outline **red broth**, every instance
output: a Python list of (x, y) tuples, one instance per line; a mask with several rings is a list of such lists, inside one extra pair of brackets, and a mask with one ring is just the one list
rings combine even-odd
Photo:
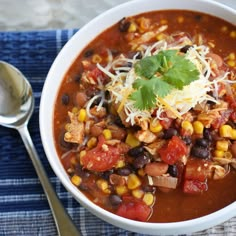
[[(228, 79), (234, 82), (236, 63), (236, 30), (235, 26), (215, 17), (197, 12), (173, 10), (146, 13), (132, 17), (125, 18), (99, 35), (83, 50), (67, 72), (59, 90), (54, 109), (54, 138), (58, 155), (72, 181), (91, 201), (105, 209), (119, 215), (136, 220), (155, 222), (174, 222), (196, 218), (216, 211), (228, 205), (236, 200), (236, 173), (235, 168), (236, 152), (234, 130), (236, 130), (235, 95), (235, 84), (230, 82), (230, 96), (227, 92), (229, 88), (218, 88), (220, 99), (227, 107), (221, 105), (218, 117), (207, 122), (202, 117), (204, 112), (196, 109), (189, 110), (190, 118), (185, 114), (175, 119), (167, 113), (163, 113), (167, 119), (160, 121), (160, 130), (151, 130), (143, 140), (137, 133), (141, 130), (146, 131), (140, 123), (130, 127), (123, 119), (123, 125), (117, 111), (120, 107), (103, 104), (104, 114), (93, 109), (94, 120), (86, 114), (86, 103), (99, 93), (99, 86), (109, 83), (110, 79), (96, 66), (97, 62), (104, 67), (109, 63), (108, 49), (114, 58), (122, 54), (129, 58), (142, 51), (140, 47), (144, 44), (149, 46), (155, 42), (162, 40), (173, 41), (181, 39), (187, 40), (185, 49), (180, 49), (180, 55), (191, 47), (190, 43), (209, 47), (211, 60), (216, 64), (211, 64), (212, 70), (211, 80), (215, 79), (221, 72), (229, 72)], [(152, 184), (148, 178), (152, 171), (157, 175), (168, 179), (168, 185), (157, 183)], [(151, 146), (157, 139), (159, 146), (154, 154), (142, 149)], [(143, 34), (149, 37), (150, 32), (155, 32), (155, 36), (150, 36), (149, 40), (140, 43)], [(80, 129), (82, 122), (85, 135), (72, 133), (76, 129)], [(126, 140), (130, 129), (136, 135), (134, 140)], [(98, 96), (91, 109), (98, 106), (101, 101)], [(205, 105), (212, 110), (216, 105), (209, 101)], [(192, 125), (190, 131), (183, 125), (183, 120), (188, 120), (187, 125)], [(137, 161), (140, 153), (147, 156)], [(154, 142), (146, 141), (154, 134)], [(222, 158), (228, 162), (226, 166), (222, 164)], [(175, 154), (171, 157), (167, 156), (169, 151)], [(225, 134), (227, 129), (230, 129), (230, 134)], [(112, 140), (119, 144), (110, 144)], [(131, 65), (121, 65), (126, 68)], [(67, 115), (71, 111), (71, 118)], [(77, 121), (71, 121), (76, 117)], [(108, 148), (109, 154), (105, 153)]]

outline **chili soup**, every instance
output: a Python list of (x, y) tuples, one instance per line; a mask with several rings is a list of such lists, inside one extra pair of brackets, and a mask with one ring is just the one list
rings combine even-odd
[(228, 205), (236, 200), (236, 102), (235, 98), (236, 90), (235, 72), (236, 66), (236, 26), (223, 20), (207, 14), (185, 10), (163, 10), (125, 17), (91, 41), (78, 56), (66, 74), (59, 90), (54, 109), (54, 136), (56, 148), (61, 161), (73, 184), (93, 202), (104, 209), (120, 216), (134, 220), (147, 222), (177, 222), (197, 218), (216, 211)]

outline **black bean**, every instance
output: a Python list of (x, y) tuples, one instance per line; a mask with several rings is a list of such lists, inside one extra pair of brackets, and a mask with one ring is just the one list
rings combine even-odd
[(174, 128), (170, 128), (164, 131), (164, 133), (163, 138), (166, 139), (171, 139), (172, 137), (177, 135), (178, 133), (178, 131)]
[(207, 139), (201, 138), (197, 139), (196, 140), (196, 145), (203, 147), (206, 147), (204, 148), (208, 147), (209, 143)]
[(87, 170), (83, 169), (82, 168), (79, 174), (79, 176), (83, 177), (81, 178), (86, 178), (90, 177), (91, 173)]
[(128, 151), (128, 155), (133, 156), (131, 157), (136, 157), (144, 153), (144, 149), (143, 146), (139, 146), (132, 148)]
[(133, 59), (135, 55), (136, 60), (137, 59), (142, 59), (142, 55), (141, 51), (132, 51), (128, 52), (128, 56), (127, 54), (128, 58), (129, 58)]
[(119, 22), (119, 28), (120, 32), (127, 32), (127, 30), (128, 30), (131, 23), (128, 21), (127, 20), (125, 17)]
[(64, 139), (64, 134), (66, 133), (62, 132), (59, 138), (60, 146), (65, 149), (69, 149), (68, 150), (72, 148), (73, 144), (72, 146), (72, 143), (66, 142)]
[(209, 129), (205, 128), (204, 127), (203, 136), (203, 137), (209, 141), (212, 141), (212, 137), (211, 132)]
[(121, 175), (122, 176), (128, 176), (131, 172), (131, 171), (128, 167), (125, 167), (117, 169), (117, 174)]
[(146, 164), (150, 162), (150, 158), (149, 155), (148, 155), (145, 153), (141, 155), (134, 159), (133, 166), (137, 169), (143, 168)]
[(195, 18), (198, 22), (199, 21), (203, 18), (202, 17), (201, 15), (195, 15), (194, 19)]
[(148, 192), (155, 193), (156, 189), (156, 187), (154, 186), (148, 185), (144, 185), (146, 186), (142, 186), (144, 187), (142, 188), (144, 192)]
[(168, 170), (167, 172), (173, 177), (177, 177), (178, 175), (178, 169), (176, 165), (169, 165)]
[(88, 189), (89, 189), (87, 185), (83, 183), (82, 182), (79, 186), (79, 189), (83, 191), (88, 191)]
[(106, 171), (102, 173), (102, 178), (106, 179), (104, 180), (109, 180), (110, 175), (114, 173), (114, 170), (112, 169), (107, 171)]
[(82, 75), (81, 74), (77, 74), (74, 78), (74, 80), (76, 83), (80, 83)]
[(209, 150), (200, 146), (195, 146), (197, 145), (193, 146), (191, 150), (191, 154), (195, 157), (203, 159), (207, 159), (209, 156)]
[(114, 119), (114, 123), (121, 128), (124, 128), (124, 126), (120, 117), (118, 116), (117, 115)]
[(88, 58), (89, 57), (93, 55), (94, 54), (94, 50), (92, 49), (87, 50), (84, 54), (84, 57)]
[(193, 142), (192, 141), (191, 137), (187, 136), (183, 137), (182, 140), (186, 143), (184, 144), (189, 145)]
[(180, 52), (184, 53), (188, 53), (187, 52), (191, 46), (192, 45), (186, 45), (180, 49)]
[(91, 106), (92, 107), (99, 105), (99, 104), (101, 101), (101, 97), (98, 97), (98, 98), (94, 100)]
[(112, 206), (118, 206), (122, 201), (121, 197), (119, 195), (113, 194), (109, 196), (109, 199)]
[(136, 59), (142, 59), (142, 53), (140, 51), (136, 52), (138, 53), (136, 57)]
[(65, 93), (65, 94), (62, 95), (61, 100), (63, 105), (68, 105), (70, 100), (70, 99), (69, 95)]

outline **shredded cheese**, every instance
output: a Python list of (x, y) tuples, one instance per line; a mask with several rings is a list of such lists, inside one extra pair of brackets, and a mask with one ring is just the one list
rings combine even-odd
[[(157, 97), (156, 102), (155, 115), (154, 119), (162, 119), (162, 112), (170, 112), (175, 118), (179, 118), (197, 105), (209, 101), (217, 103), (219, 83), (228, 83), (227, 79), (228, 73), (226, 73), (220, 77), (216, 78), (211, 82), (210, 77), (213, 73), (210, 65), (210, 61), (207, 55), (209, 52), (209, 48), (203, 45), (199, 46), (193, 45), (191, 40), (184, 34), (183, 37), (169, 44), (164, 40), (158, 41), (151, 45), (146, 45), (144, 44), (140, 45), (143, 50), (141, 54), (143, 58), (157, 54), (162, 50), (173, 49), (179, 49), (186, 45), (191, 45), (186, 54), (186, 58), (190, 60), (196, 67), (200, 73), (199, 79), (194, 81), (180, 90), (174, 89), (168, 95), (163, 98)], [(137, 77), (133, 65), (138, 61), (137, 57), (138, 53), (132, 58), (127, 58), (123, 55), (113, 59), (112, 54), (108, 51), (108, 56), (109, 60), (108, 64), (105, 68), (99, 64), (97, 66), (100, 70), (110, 78), (110, 82), (105, 85), (104, 89), (110, 92), (111, 97), (109, 102), (112, 102), (118, 104), (118, 113), (124, 110), (127, 116), (126, 122), (130, 122), (131, 126), (135, 124), (137, 119), (144, 119), (149, 120), (153, 115), (154, 109), (150, 110), (139, 110), (134, 105), (134, 101), (130, 100), (129, 97), (133, 90), (132, 86)], [(95, 99), (102, 97), (99, 107), (100, 107), (104, 101), (104, 93), (101, 93), (92, 98), (88, 103), (87, 108), (87, 114), (91, 116), (89, 109)], [(213, 92), (214, 97), (209, 95), (210, 90)]]

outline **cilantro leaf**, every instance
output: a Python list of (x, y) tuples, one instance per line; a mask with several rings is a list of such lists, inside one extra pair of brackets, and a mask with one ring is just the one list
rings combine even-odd
[(158, 61), (156, 57), (152, 56), (149, 56), (144, 58), (137, 63), (135, 65), (135, 71), (138, 76), (143, 77), (149, 79), (154, 75), (160, 66), (160, 61)]
[(134, 92), (130, 95), (130, 99), (135, 101), (135, 107), (141, 110), (153, 108), (156, 104), (156, 100), (157, 96), (164, 97), (170, 93), (173, 88), (182, 89), (185, 85), (189, 85), (193, 81), (199, 79), (199, 72), (195, 65), (183, 55), (178, 54), (178, 50), (164, 50), (166, 51), (161, 51), (156, 55), (146, 57), (137, 62), (134, 66), (135, 71), (137, 78), (133, 84)]
[(131, 94), (130, 99), (135, 101), (135, 107), (140, 110), (149, 109), (155, 105), (156, 97), (154, 91), (149, 89), (149, 84), (146, 84), (146, 85), (137, 90)]
[(199, 73), (199, 72), (194, 64), (189, 60), (182, 56), (178, 56), (178, 58), (177, 59), (173, 57), (173, 61), (172, 59), (170, 60), (171, 64), (171, 66), (163, 75), (163, 80), (174, 86), (174, 87), (178, 89), (182, 89), (184, 86), (189, 84), (193, 81), (197, 79), (198, 79)]
[(136, 91), (131, 94), (130, 99), (135, 101), (135, 104), (136, 108), (140, 109), (140, 110), (153, 108), (152, 107), (156, 105), (156, 95), (157, 97), (156, 91), (160, 91), (159, 92), (158, 96), (163, 97), (167, 95), (173, 88), (173, 87), (161, 79), (157, 77), (152, 77), (152, 79), (148, 80), (138, 79), (134, 82), (133, 87), (133, 88), (137, 89)]

